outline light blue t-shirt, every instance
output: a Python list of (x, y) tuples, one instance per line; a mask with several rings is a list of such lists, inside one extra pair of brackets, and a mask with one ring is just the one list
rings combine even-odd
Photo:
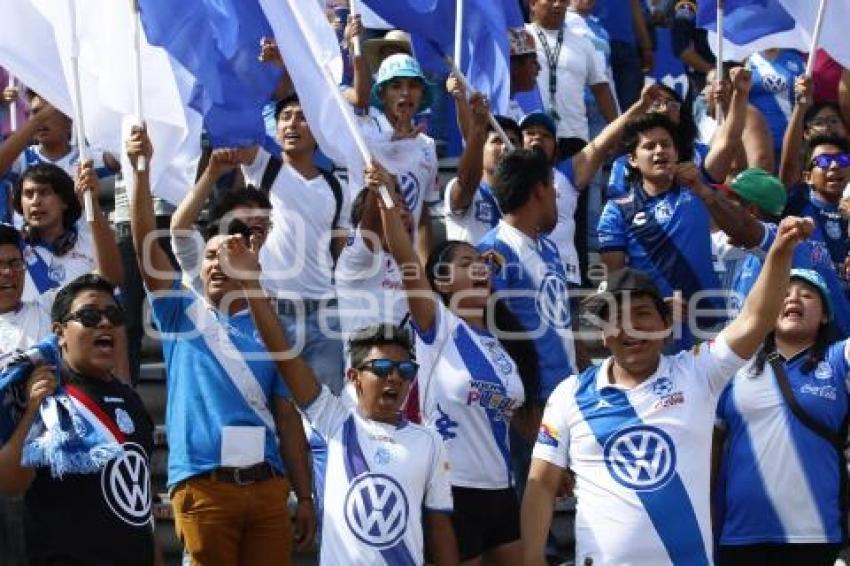
[(229, 317), (209, 306), (194, 292), (180, 286), (176, 280), (175, 285), (165, 293), (149, 294), (154, 320), (162, 335), (163, 353), (167, 374), (167, 402), (166, 423), (169, 448), (168, 483), (169, 488), (191, 477), (211, 471), (221, 466), (223, 426), (265, 427), (264, 459), (283, 475), (284, 467), (279, 453), (277, 436), (251, 406), (232, 378), (234, 364), (245, 363), (259, 387), (258, 395), (265, 398), (252, 398), (252, 402), (270, 407), (273, 396), (288, 397), (289, 393), (265, 347), (260, 341), (258, 332), (248, 309)]

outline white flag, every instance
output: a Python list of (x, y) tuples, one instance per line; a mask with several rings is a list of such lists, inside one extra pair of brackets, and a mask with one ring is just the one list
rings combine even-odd
[[(119, 156), (123, 154), (122, 123), (125, 116), (134, 114), (134, 79), (131, 59), (132, 37), (132, 16), (129, 3), (110, 0), (76, 0), (77, 38), (79, 42), (79, 65), (86, 138), (91, 145)], [(200, 155), (201, 117), (186, 105), (192, 86), (191, 75), (174, 66), (164, 50), (150, 46), (143, 37), (141, 43), (142, 78), (145, 119), (155, 152), (151, 170), (153, 193), (177, 204), (193, 184), (193, 177), (186, 174), (187, 163), (196, 162)], [(0, 63), (68, 116), (73, 116), (71, 90), (71, 30), (67, 0), (0, 0), (0, 12), (8, 15), (0, 21)]]
[[(826, 4), (820, 40), (818, 46), (825, 49), (830, 55), (834, 59), (845, 68), (850, 68), (850, 42), (847, 37), (850, 26), (850, 0), (826, 0)], [(806, 31), (810, 38), (814, 35), (815, 25), (819, 2), (815, 0), (802, 1), (798, 0), (779, 0), (785, 9), (794, 19), (797, 25)], [(808, 44), (805, 49), (809, 48)]]

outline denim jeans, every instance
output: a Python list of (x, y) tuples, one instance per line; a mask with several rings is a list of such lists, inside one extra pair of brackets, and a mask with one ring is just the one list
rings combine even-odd
[(344, 384), (344, 359), (343, 346), (340, 334), (340, 321), (335, 301), (316, 307), (317, 300), (298, 301), (304, 308), (291, 308), (292, 301), (278, 301), (278, 314), (291, 346), (300, 348), (299, 355), (311, 368), (322, 385), (327, 385), (333, 394), (340, 394)]
[(641, 68), (641, 62), (638, 51), (635, 45), (619, 41), (611, 41), (611, 62), (614, 78), (617, 98), (621, 109), (626, 110), (639, 99), (644, 82), (644, 78)]

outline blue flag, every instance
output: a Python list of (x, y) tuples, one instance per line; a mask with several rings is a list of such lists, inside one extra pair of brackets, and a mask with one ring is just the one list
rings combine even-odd
[[(512, 0), (461, 0), (464, 4), (461, 61), (457, 64), (474, 88), (487, 96), (494, 111), (498, 113), (506, 111), (509, 98), (509, 49), (507, 36), (508, 20), (520, 25), (517, 21), (519, 15), (518, 6), (510, 6)], [(414, 53), (426, 73), (443, 78), (449, 70), (444, 57), (454, 55), (454, 46), (456, 11), (456, 0), (363, 0), (376, 14), (397, 28), (407, 31), (411, 34)]]
[[(740, 60), (756, 52), (770, 48), (791, 48), (804, 50), (808, 48), (808, 36), (795, 20), (785, 9), (779, 0), (725, 0), (724, 7), (723, 35), (725, 40), (724, 47), (724, 60)], [(698, 2), (697, 25), (709, 31), (709, 42), (716, 54), (717, 14), (716, 1)], [(817, 9), (812, 1), (812, 10)]]
[(263, 142), (266, 138), (261, 108), (269, 102), (282, 71), (272, 65), (258, 61), (261, 37), (272, 37), (272, 31), (256, 0), (184, 0), (177, 2), (166, 0), (139, 0), (142, 25), (150, 44), (163, 47), (175, 61), (191, 73), (196, 82), (189, 105), (204, 116), (204, 123), (214, 147), (251, 145)]

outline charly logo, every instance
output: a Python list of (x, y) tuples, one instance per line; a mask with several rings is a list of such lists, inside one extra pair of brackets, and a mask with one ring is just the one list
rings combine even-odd
[(546, 274), (539, 288), (536, 300), (537, 311), (541, 318), (550, 325), (559, 329), (570, 328), (571, 318), (567, 299), (568, 293), (568, 285), (566, 279), (558, 274), (550, 272)]
[(353, 534), (363, 543), (380, 549), (392, 547), (402, 538), (406, 531), (409, 513), (408, 501), (403, 490), (396, 480), (384, 474), (365, 473), (355, 478), (347, 493), (344, 504), (344, 512), (347, 525)]
[(104, 497), (109, 507), (116, 516), (126, 523), (133, 526), (142, 526), (150, 522), (151, 516), (152, 493), (150, 479), (150, 471), (146, 454), (143, 448), (135, 443), (124, 443), (124, 453), (111, 461), (103, 471), (101, 485)]
[(399, 181), (401, 192), (410, 211), (414, 211), (419, 200), (420, 196), (420, 187), (419, 182), (416, 176), (409, 172), (400, 176)]
[(647, 216), (645, 212), (641, 211), (636, 214), (633, 219), (633, 225), (637, 226), (641, 226), (646, 223), (647, 219)]
[(650, 491), (660, 488), (668, 482), (675, 472), (676, 461), (675, 450), (671, 439), (665, 432), (655, 427), (644, 425), (634, 425), (619, 430), (609, 438), (604, 447), (604, 457), (608, 470), (616, 481), (628, 488), (638, 491)]

